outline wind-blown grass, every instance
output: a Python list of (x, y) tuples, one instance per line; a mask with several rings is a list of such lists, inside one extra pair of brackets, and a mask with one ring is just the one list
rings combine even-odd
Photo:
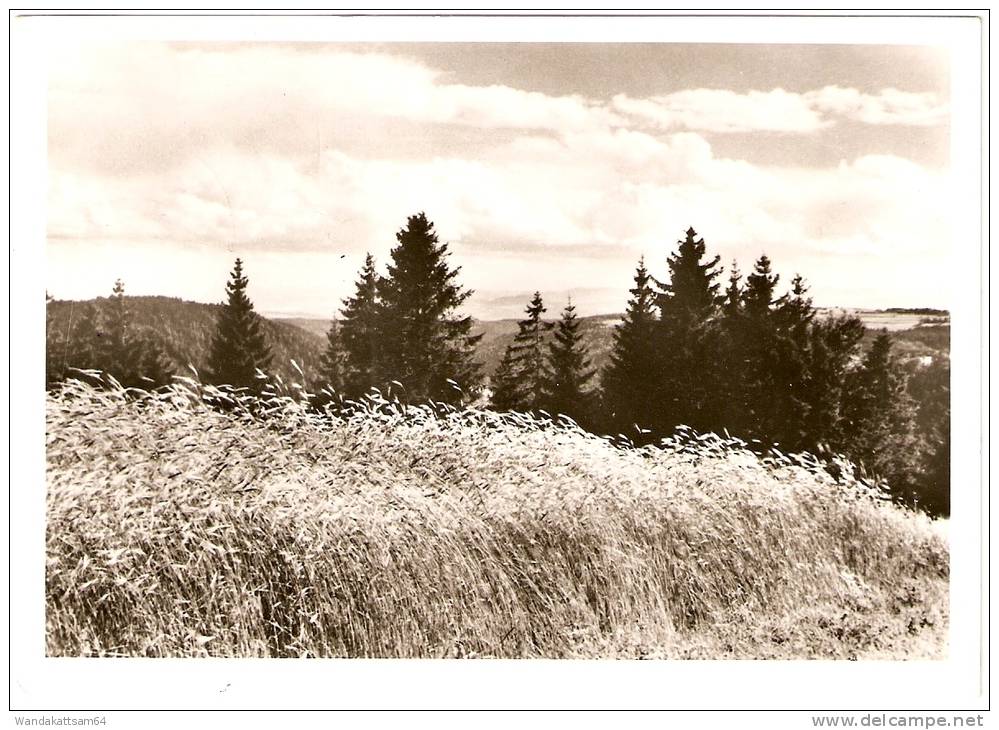
[[(193, 383), (146, 395), (70, 382), (47, 398), (47, 650), (50, 655), (412, 657), (936, 657), (945, 651), (948, 561), (946, 539), (926, 517), (889, 504), (846, 470), (838, 482), (808, 456), (762, 459), (714, 436), (677, 438), (658, 447), (630, 448), (586, 433), (572, 424), (490, 412), (402, 406), (375, 399), (337, 414), (311, 412), (290, 398), (239, 398)], [(232, 402), (225, 410), (205, 404), (226, 398)]]

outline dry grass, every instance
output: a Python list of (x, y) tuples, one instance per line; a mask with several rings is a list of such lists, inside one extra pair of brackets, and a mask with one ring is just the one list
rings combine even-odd
[(572, 426), (486, 412), (400, 407), (373, 401), (341, 416), (312, 414), (289, 398), (244, 402), (224, 411), (204, 405), (217, 392), (191, 383), (157, 395), (135, 397), (74, 382), (47, 398), (47, 647), (49, 655), (412, 657), (927, 657), (945, 652), (948, 561), (947, 541), (927, 518), (886, 504), (858, 480), (837, 484), (806, 457), (762, 459), (714, 437), (675, 440), (662, 449), (621, 447)]

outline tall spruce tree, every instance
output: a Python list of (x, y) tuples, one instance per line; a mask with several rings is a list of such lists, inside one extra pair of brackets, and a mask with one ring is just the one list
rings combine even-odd
[(392, 251), (387, 277), (379, 279), (381, 356), (385, 377), (400, 382), (405, 390), (398, 396), (409, 401), (435, 400), (447, 402), (458, 402), (475, 392), (479, 384), (479, 364), (474, 361), (474, 346), (482, 335), (470, 335), (472, 318), (458, 316), (457, 311), (472, 293), (456, 284), (461, 267), (451, 268), (448, 263), (448, 244), (440, 244), (432, 222), (422, 213), (409, 217), (406, 227), (396, 234), (398, 244)]
[(774, 313), (778, 300), (776, 289), (780, 277), (772, 272), (770, 259), (764, 253), (755, 262), (753, 270), (747, 277), (742, 296), (742, 313), (740, 344), (744, 367), (742, 390), (746, 411), (743, 415), (743, 426), (745, 433), (766, 442), (779, 441), (775, 430), (779, 424), (779, 409), (775, 399), (781, 390), (780, 355), (781, 346), (777, 320)]
[(779, 275), (773, 273), (770, 259), (763, 253), (755, 262), (753, 271), (747, 276), (745, 288), (743, 292), (742, 299), (744, 309), (750, 318), (761, 320), (768, 318), (772, 311), (772, 307), (777, 303), (776, 288), (780, 279)]
[(842, 406), (845, 380), (851, 364), (855, 361), (865, 329), (860, 319), (854, 316), (838, 316), (812, 320), (809, 336), (808, 375), (804, 399), (808, 405), (804, 429), (808, 436), (808, 442), (803, 448), (823, 453), (830, 451), (842, 451), (844, 443)]
[(656, 299), (660, 312), (656, 346), (659, 352), (659, 385), (653, 399), (656, 411), (656, 427), (659, 432), (669, 432), (677, 425), (684, 424), (700, 430), (708, 430), (716, 426), (716, 414), (712, 413), (715, 345), (712, 325), (720, 303), (719, 284), (714, 281), (722, 273), (718, 268), (719, 256), (706, 260), (706, 245), (690, 227), (677, 249), (668, 259), (670, 282), (661, 285)]
[(770, 409), (772, 416), (770, 437), (783, 445), (784, 449), (797, 450), (810, 448), (816, 435), (809, 432), (812, 389), (810, 387), (811, 343), (811, 324), (816, 314), (803, 277), (796, 274), (792, 281), (791, 291), (777, 301), (773, 316), (776, 328), (773, 381), (776, 387)]
[(81, 370), (90, 369), (101, 369), (103, 364), (101, 356), (105, 334), (101, 328), (99, 311), (95, 305), (89, 302), (80, 302), (72, 304), (67, 342), (63, 352), (63, 372), (73, 369)]
[(211, 382), (259, 391), (263, 384), (257, 377), (256, 370), (265, 371), (270, 365), (272, 356), (261, 327), (260, 319), (246, 293), (249, 280), (244, 276), (241, 258), (237, 258), (229, 281), (226, 286), (227, 300), (223, 305), (218, 317), (216, 333), (212, 341), (207, 368)]
[(91, 302), (74, 302), (69, 304), (69, 314), (66, 322), (59, 327), (56, 320), (47, 309), (54, 301), (51, 297), (47, 297), (46, 362), (46, 379), (47, 387), (51, 387), (68, 378), (78, 378), (82, 376), (75, 370), (103, 370), (102, 356), (104, 333), (100, 330), (99, 313), (96, 307)]
[(327, 343), (320, 361), (320, 379), (319, 388), (324, 389), (332, 389), (339, 392), (343, 389), (346, 360), (341, 335), (341, 324), (334, 318), (327, 333)]
[(129, 312), (124, 295), (124, 284), (121, 279), (116, 279), (112, 293), (105, 311), (105, 321), (103, 347), (103, 358), (109, 370), (115, 370), (119, 375), (129, 373), (135, 369), (135, 349), (131, 341), (130, 332)]
[(550, 374), (544, 400), (545, 407), (552, 414), (563, 414), (584, 423), (592, 417), (592, 394), (586, 387), (597, 371), (592, 369), (586, 346), (579, 331), (579, 321), (575, 313), (575, 309), (570, 300), (564, 310), (555, 328), (553, 340), (549, 346), (549, 362)]
[(100, 350), (100, 368), (124, 386), (134, 388), (145, 388), (161, 386), (169, 382), (172, 373), (170, 367), (166, 364), (161, 350), (152, 337), (136, 333), (133, 328), (131, 314), (126, 301), (124, 283), (119, 278), (114, 285), (111, 296), (103, 312), (103, 334)]
[(737, 262), (733, 260), (729, 273), (728, 285), (724, 293), (721, 315), (712, 341), (716, 354), (716, 373), (712, 378), (714, 398), (709, 399), (712, 430), (742, 437), (750, 435), (747, 370), (748, 352), (746, 317), (744, 308), (742, 278)]
[(918, 488), (918, 498), (922, 508), (935, 515), (950, 515), (950, 366), (948, 356), (937, 354), (929, 366), (917, 366), (909, 378), (907, 390), (918, 405), (916, 424), (924, 446), (921, 472)]
[(875, 338), (860, 367), (849, 373), (844, 394), (843, 413), (845, 424), (845, 445), (847, 454), (854, 460), (859, 462), (873, 475), (886, 480), (894, 497), (902, 502), (914, 503), (918, 496), (918, 477), (921, 445), (915, 431), (916, 408), (906, 389), (906, 375), (892, 355), (892, 341), (886, 331)]
[(645, 428), (653, 424), (655, 413), (650, 395), (655, 389), (659, 373), (655, 347), (657, 316), (652, 280), (642, 256), (637, 266), (627, 310), (622, 321), (615, 329), (613, 335), (613, 347), (608, 364), (601, 378), (601, 395), (604, 414), (610, 426), (630, 431), (633, 426)]
[(741, 284), (741, 273), (736, 262), (733, 258), (729, 276), (729, 282), (724, 294), (723, 307), (723, 312), (725, 316), (734, 318), (741, 313), (743, 292)]
[(381, 366), (381, 312), (378, 294), (379, 281), (374, 258), (369, 252), (355, 284), (355, 295), (344, 300), (337, 329), (337, 346), (342, 349), (342, 390), (348, 397), (356, 397), (375, 387), (382, 385), (383, 373)]
[(489, 400), (492, 408), (499, 411), (513, 411), (523, 409), (524, 400), (517, 365), (514, 361), (514, 357), (511, 346), (508, 346), (496, 370), (490, 380), (490, 393)]
[(540, 319), (546, 310), (540, 292), (536, 291), (526, 309), (527, 317), (518, 323), (518, 331), (512, 343), (508, 346), (494, 379), (495, 384), (491, 401), (494, 407), (501, 410), (535, 410), (543, 407), (546, 389), (550, 376), (547, 360), (547, 334), (554, 324)]

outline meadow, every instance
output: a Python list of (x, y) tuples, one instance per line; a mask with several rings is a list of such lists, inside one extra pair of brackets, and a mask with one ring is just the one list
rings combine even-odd
[(753, 455), (734, 440), (683, 432), (659, 446), (639, 447), (589, 434), (568, 421), (436, 406), (407, 407), (375, 397), (337, 412), (316, 413), (289, 396), (256, 399), (188, 381), (151, 395), (71, 381), (47, 394), (46, 651), (51, 656), (710, 658), (939, 658), (947, 652), (949, 552), (944, 524), (886, 502), (880, 489), (855, 477), (846, 462), (835, 479), (809, 455)]

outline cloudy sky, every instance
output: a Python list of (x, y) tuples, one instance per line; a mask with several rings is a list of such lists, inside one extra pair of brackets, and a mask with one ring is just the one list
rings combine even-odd
[(48, 95), (49, 180), (46, 287), (59, 299), (106, 295), (120, 276), (131, 294), (161, 294), (208, 302), (221, 300), (234, 257), (243, 257), (258, 311), (329, 317), (348, 293), (367, 250), (383, 264), (407, 215), (424, 210), (451, 247), (464, 284), (477, 290), (468, 307), (475, 316), (516, 316), (526, 295), (539, 288), (556, 311), (570, 292), (585, 315), (623, 310), (637, 258), (643, 254), (654, 275), (665, 277), (665, 259), (687, 227), (692, 225), (727, 266), (735, 258), (744, 272), (764, 251), (787, 280), (798, 271), (809, 281), (816, 304), (868, 307), (949, 305), (939, 274), (949, 256), (949, 65), (946, 51), (927, 47), (816, 45), (551, 44), (142, 43), (67, 46), (52, 59)]

